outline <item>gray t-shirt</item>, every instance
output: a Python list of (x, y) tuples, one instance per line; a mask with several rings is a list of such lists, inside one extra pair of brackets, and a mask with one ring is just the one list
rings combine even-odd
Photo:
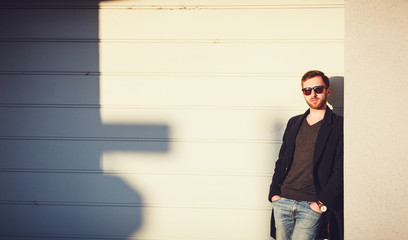
[(322, 121), (320, 121), (310, 126), (305, 117), (297, 135), (293, 162), (281, 188), (281, 197), (283, 197), (299, 201), (317, 201), (318, 197), (315, 190), (313, 174), (313, 159), (316, 140)]

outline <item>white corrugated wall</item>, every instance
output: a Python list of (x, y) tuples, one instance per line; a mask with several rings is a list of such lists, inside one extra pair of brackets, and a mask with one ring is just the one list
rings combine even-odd
[[(232, 239), (269, 239), (270, 204), (267, 200), (268, 188), (286, 122), (293, 115), (303, 113), (307, 108), (300, 91), (300, 76), (309, 69), (324, 70), (342, 90), (344, 35), (344, 2), (340, 0), (287, 1), (271, 0), (240, 1), (216, 0), (154, 1), (150, 0), (106, 1), (10, 1), (0, 2), (0, 239), (7, 239), (190, 239)], [(333, 99), (335, 110), (342, 112), (342, 97), (338, 95)]]

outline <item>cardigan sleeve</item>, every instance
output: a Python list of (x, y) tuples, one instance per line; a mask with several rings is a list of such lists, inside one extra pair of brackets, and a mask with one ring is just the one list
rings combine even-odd
[(342, 203), (343, 193), (343, 177), (344, 172), (343, 168), (344, 150), (343, 151), (344, 145), (343, 126), (342, 121), (339, 127), (342, 134), (339, 134), (339, 138), (337, 146), (331, 175), (326, 185), (322, 190), (319, 195), (319, 200), (326, 205), (329, 209), (334, 210), (343, 209)]
[(271, 203), (271, 198), (275, 195), (280, 195), (281, 193), (280, 189), (282, 178), (285, 173), (283, 170), (282, 165), (283, 167), (284, 156), (286, 151), (287, 137), (291, 124), (294, 118), (292, 118), (288, 121), (283, 137), (282, 141), (283, 140), (279, 153), (277, 161), (275, 163), (275, 167), (274, 172), (270, 186), (269, 195), (268, 194), (268, 199)]

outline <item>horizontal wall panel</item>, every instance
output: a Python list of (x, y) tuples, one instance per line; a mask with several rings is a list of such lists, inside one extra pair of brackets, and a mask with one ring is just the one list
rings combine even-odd
[[(182, 107), (222, 107), (226, 108), (243, 107), (302, 107), (306, 106), (301, 89), (301, 77), (303, 73), (290, 75), (270, 76), (245, 75), (221, 76), (217, 75), (209, 76), (185, 76), (181, 75), (171, 76), (101, 76), (100, 81), (100, 104), (108, 106), (112, 105), (117, 106), (160, 106), (167, 107), (175, 106)], [(330, 78), (332, 89), (335, 91), (344, 86), (343, 78), (335, 77)], [(341, 96), (337, 93), (337, 98), (333, 99), (336, 104), (334, 107), (342, 107)]]
[(168, 174), (132, 174), (120, 173), (114, 174), (58, 173), (2, 172), (0, 187), (2, 194), (1, 201), (16, 202), (29, 200), (34, 204), (66, 204), (95, 206), (104, 205), (115, 205), (122, 206), (142, 204), (147, 205), (169, 207), (180, 206), (178, 207), (197, 206), (215, 208), (229, 207), (240, 208), (251, 208), (268, 207), (267, 196), (271, 175), (251, 176), (234, 175)]
[[(4, 57), (0, 59), (0, 71), (42, 71), (105, 72), (170, 72), (245, 73), (269, 73), (273, 72), (280, 73), (303, 72), (312, 69), (326, 69), (326, 72), (343, 72), (343, 43), (321, 43), (317, 44), (307, 43), (292, 44), (288, 43), (276, 44), (218, 44), (214, 43), (208, 44), (189, 43), (177, 44), (163, 43), (159, 44), (149, 43), (132, 44), (126, 43), (101, 43), (100, 45), (92, 43), (47, 43), (39, 42), (23, 43), (1, 42), (0, 47)], [(317, 61), (317, 59), (325, 59), (325, 61)], [(309, 60), (312, 56), (316, 61)]]
[(169, 206), (201, 206), (211, 208), (250, 208), (255, 209), (259, 208), (268, 209), (270, 203), (267, 199), (267, 194), (272, 175), (251, 176), (237, 175), (202, 175), (194, 173), (190, 175), (156, 175), (116, 174), (118, 176), (139, 192), (142, 196), (143, 200), (146, 204)]
[(242, 140), (251, 141), (280, 140), (287, 121), (291, 116), (302, 113), (307, 109), (273, 109), (257, 110), (245, 109), (241, 110), (211, 109), (135, 109), (128, 108), (104, 109), (68, 108), (0, 108), (0, 114), (4, 117), (0, 118), (0, 135), (7, 137), (25, 137), (66, 138), (82, 140), (99, 140), (94, 138), (100, 138), (100, 140), (108, 140), (112, 138), (119, 140), (157, 139), (162, 140), (172, 139), (177, 140), (202, 140), (209, 141), (213, 140), (232, 141)]
[(82, 104), (99, 105), (100, 95), (99, 76), (83, 75), (56, 75), (49, 73), (52, 75), (32, 75), (36, 73), (30, 73), (32, 74), (20, 75), (0, 75), (0, 88), (3, 90), (0, 96), (0, 100), (2, 104), (69, 104)]
[[(64, 234), (66, 238), (77, 239), (85, 238), (110, 239), (129, 239), (132, 235), (137, 239), (170, 239), (174, 240), (185, 239), (225, 239), (229, 240), (254, 238), (261, 239), (269, 239), (268, 233), (262, 230), (267, 228), (270, 211), (237, 210), (223, 209), (207, 209), (171, 208), (167, 209), (157, 208), (110, 208), (100, 207), (40, 206), (20, 206), (0, 205), (1, 212), (0, 222), (5, 230), (9, 233), (27, 234), (59, 237), (57, 236)], [(14, 216), (13, 212), (20, 212), (21, 215), (10, 218), (10, 216)], [(238, 233), (236, 228), (241, 229)]]
[[(62, 9), (49, 8), (41, 9), (35, 9), (31, 8), (23, 9), (0, 9), (0, 32), (3, 32), (0, 39), (8, 39), (10, 38), (21, 41), (40, 38), (51, 39), (59, 38), (62, 39), (98, 39), (99, 33), (99, 15), (97, 9), (82, 9), (78, 8)], [(38, 2), (40, 1), (30, 1), (30, 3)], [(56, 3), (63, 1), (52, 1)], [(83, 1), (75, 1), (79, 3)]]
[(58, 109), (48, 108), (2, 108), (1, 112), (9, 116), (1, 119), (1, 123), (0, 132), (2, 136), (28, 136), (51, 137), (57, 137), (84, 138), (81, 140), (87, 140), (88, 137), (103, 138), (99, 140), (129, 140), (129, 138), (134, 140), (147, 138), (162, 139), (168, 139), (169, 126), (165, 124), (143, 123), (139, 122), (133, 126), (125, 124), (117, 125), (104, 125), (100, 121), (99, 109), (73, 108), (62, 108)]
[[(209, 239), (226, 240), (249, 239), (270, 240), (269, 232), (264, 230), (269, 228), (271, 212), (270, 210), (248, 210), (214, 209), (182, 209), (178, 208), (168, 209), (144, 208), (144, 212), (146, 217), (142, 226), (136, 234), (137, 237), (149, 239), (148, 237), (155, 239), (186, 240), (190, 239), (195, 240), (195, 239), (204, 240)], [(237, 198), (243, 197), (241, 194)]]
[[(42, 74), (36, 75), (0, 75), (0, 87), (3, 91), (0, 97), (3, 106), (14, 105), (62, 105), (68, 107), (121, 107), (125, 106), (136, 107), (184, 107), (207, 108), (265, 107), (302, 107), (306, 106), (300, 88), (300, 78), (303, 73), (288, 75), (259, 75), (255, 74), (247, 75), (212, 75), (200, 74), (196, 76), (182, 73), (165, 75), (155, 74), (143, 74), (126, 76), (120, 75), (104, 75), (100, 76), (88, 75), (70, 75), (52, 74), (46, 75)], [(336, 107), (342, 107), (343, 78), (333, 77), (330, 82), (334, 92), (328, 101)]]
[(151, 0), (118, 0), (116, 1), (102, 1), (100, 4), (101, 8), (108, 7), (122, 6), (129, 5), (139, 5), (148, 7), (153, 6), (159, 5), (170, 6), (184, 6), (182, 5), (192, 6), (196, 5), (228, 7), (237, 6), (252, 6), (254, 7), (259, 6), (263, 7), (268, 6), (282, 7), (295, 5), (293, 6), (315, 7), (319, 5), (333, 5), (340, 4), (344, 5), (344, 0), (334, 0), (330, 1), (324, 0), (311, 0), (306, 2), (302, 0), (275, 0), (272, 2), (269, 0), (236, 0), (232, 3), (228, 0), (168, 0), (155, 0), (153, 5)]
[(80, 203), (91, 206), (103, 204), (112, 205), (122, 203), (137, 204), (143, 202), (141, 194), (135, 190), (118, 177), (100, 174), (62, 173), (42, 173), (20, 172), (2, 172), (0, 179), (1, 179), (0, 188), (4, 194), (1, 198), (2, 201), (23, 201), (30, 199), (35, 206), (35, 202), (47, 202), (54, 201), (62, 202), (67, 204), (72, 203)]
[[(81, 173), (124, 173), (161, 174), (165, 173), (174, 174), (215, 174), (248, 175), (270, 174), (273, 170), (274, 162), (280, 147), (280, 141), (260, 143), (237, 142), (233, 143), (219, 142), (165, 142), (95, 141), (15, 140), (0, 140), (0, 171), (40, 172)], [(161, 151), (166, 147), (169, 151)], [(235, 164), (226, 164), (231, 162)]]
[[(337, 30), (345, 27), (337, 20), (344, 15), (344, 9), (340, 8), (300, 9), (258, 9), (220, 10), (208, 9), (197, 11), (148, 11), (124, 8), (125, 9), (101, 9), (99, 12), (95, 9), (13, 9), (5, 11), (0, 10), (0, 31), (5, 32), (0, 38), (7, 39), (24, 40), (53, 39), (57, 41), (61, 39), (93, 40), (102, 39), (218, 39), (316, 39), (322, 40), (329, 39), (343, 39), (343, 33)], [(192, 24), (185, 26), (186, 20)], [(294, 14), (300, 18), (293, 18)], [(7, 24), (11, 22), (15, 23), (13, 25)]]
[(0, 7), (10, 7), (33, 8), (43, 7), (47, 8), (64, 7), (81, 9), (82, 8), (89, 8), (93, 6), (98, 6), (99, 8), (110, 7), (118, 7), (138, 5), (147, 7), (164, 5), (165, 6), (201, 5), (214, 6), (254, 6), (254, 7), (259, 6), (263, 7), (268, 6), (282, 7), (287, 6), (299, 6), (315, 8), (321, 5), (329, 6), (344, 5), (344, 0), (333, 0), (329, 2), (326, 0), (313, 0), (306, 2), (302, 0), (274, 0), (272, 5), (270, 0), (236, 0), (233, 4), (227, 0), (157, 0), (153, 2), (150, 0), (118, 0), (114, 1), (94, 0), (68, 1), (40, 0), (42, 1), (20, 0), (5, 0), (0, 3)]
[(2, 231), (1, 234), (8, 235), (13, 235), (14, 232), (18, 235), (27, 235), (27, 240), (30, 235), (39, 235), (43, 237), (42, 239), (48, 239), (50, 235), (65, 235), (66, 239), (85, 239), (91, 236), (97, 239), (104, 239), (108, 236), (112, 237), (116, 236), (120, 239), (124, 239), (138, 229), (142, 223), (143, 213), (143, 209), (138, 207), (134, 208), (127, 207), (69, 206), (53, 206), (25, 205), (18, 205), (0, 204), (0, 210), (2, 213), (0, 216), (0, 222)]
[(2, 53), (2, 58), (0, 58), (0, 71), (31, 71), (35, 72), (42, 71), (59, 72), (57, 71), (86, 72), (99, 72), (99, 47), (97, 43), (88, 43), (84, 42), (80, 43), (70, 42), (0, 42), (0, 49)]
[[(264, 76), (260, 77), (255, 75), (243, 76), (188, 76), (183, 75), (173, 76), (159, 76), (155, 75), (137, 76), (120, 76), (51, 75), (0, 75), (0, 88), (4, 90), (0, 97), (2, 104), (49, 104), (72, 104), (94, 105), (139, 106), (266, 106), (280, 106), (284, 104), (293, 107), (304, 106), (304, 102), (300, 88), (300, 73), (299, 76)], [(284, 102), (283, 97), (288, 97)], [(256, 95), (250, 94), (256, 92)]]
[[(342, 72), (343, 66), (343, 43), (321, 43), (317, 44), (309, 43), (289, 44), (291, 43), (273, 44), (219, 44), (215, 43), (203, 44), (194, 43), (174, 44), (167, 43), (159, 44), (152, 44), (102, 43), (100, 46), (100, 70), (104, 72), (193, 72), (198, 73), (202, 72), (217, 73), (290, 73), (296, 70), (296, 72), (305, 72), (311, 69), (326, 69), (326, 72)], [(325, 59), (325, 61), (321, 61), (317, 59)]]
[[(200, 76), (149, 76), (137, 77), (131, 76), (125, 77), (101, 76), (100, 84), (101, 92), (100, 103), (103, 105), (114, 105), (179, 106), (208, 107), (226, 107), (249, 106), (266, 107), (277, 106), (300, 107), (304, 106), (304, 102), (300, 88), (300, 77), (289, 76), (271, 77), (243, 76), (237, 75), (229, 77), (216, 76), (212, 77)], [(288, 97), (287, 102), (282, 100), (284, 96)], [(258, 93), (255, 95), (250, 93)]]
[(59, 7), (64, 8), (62, 7), (73, 8), (78, 9), (91, 7), (93, 6), (97, 7), (101, 0), (90, 0), (72, 1), (68, 0), (66, 1), (44, 0), (39, 1), (23, 0), (4, 0), (0, 2), (0, 7), (4, 9), (16, 8), (21, 9), (33, 9), (40, 8), (53, 9)]
[(275, 159), (280, 148), (280, 142), (274, 142), (260, 143), (258, 142), (248, 143), (202, 142), (170, 142), (169, 151), (163, 154), (150, 153), (131, 151), (104, 151), (101, 157), (101, 167), (105, 172), (120, 173), (133, 172), (150, 174), (164, 174), (166, 173), (171, 174), (204, 175), (259, 176), (270, 175), (274, 168)]
[[(324, 9), (245, 9), (231, 10), (219, 10), (207, 9), (194, 11), (148, 11), (138, 10), (136, 5), (134, 9), (129, 10), (117, 9), (101, 9), (100, 14), (100, 39), (107, 39), (210, 39), (313, 39), (343, 39), (343, 33), (337, 29), (343, 29), (343, 22), (338, 21), (344, 14), (344, 9), (340, 8)], [(185, 22), (191, 23), (186, 26)]]

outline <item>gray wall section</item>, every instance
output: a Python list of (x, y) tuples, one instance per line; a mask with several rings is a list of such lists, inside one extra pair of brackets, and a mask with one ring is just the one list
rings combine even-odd
[(408, 131), (406, 118), (408, 110), (407, 106), (408, 98), (406, 92), (408, 88), (408, 83), (406, 79), (408, 74), (408, 20), (407, 16), (408, 8), (408, 2), (404, 0), (381, 1), (377, 0), (363, 0), (355, 1), (351, 0), (346, 2), (345, 67), (345, 76), (346, 80), (345, 89), (345, 239), (355, 240), (366, 239), (406, 239), (408, 235), (407, 221), (408, 209), (405, 204), (408, 198), (407, 181), (408, 166), (407, 161)]
[(105, 174), (102, 170), (100, 161), (102, 152), (121, 150), (125, 151), (158, 152), (162, 153), (168, 151), (168, 126), (155, 124), (133, 125), (105, 125), (100, 120), (99, 83), (98, 1), (83, 2), (83, 6), (70, 6), (75, 1), (58, 1), (48, 2), (45, 8), (30, 2), (2, 1), (0, 8), (0, 30), (1, 34), (0, 47), (2, 54), (0, 62), (0, 117), (0, 156), (0, 239), (55, 238), (73, 238), (88, 236), (112, 236), (116, 239), (125, 239), (138, 229), (143, 221), (142, 206), (142, 197), (139, 192), (117, 177)]

